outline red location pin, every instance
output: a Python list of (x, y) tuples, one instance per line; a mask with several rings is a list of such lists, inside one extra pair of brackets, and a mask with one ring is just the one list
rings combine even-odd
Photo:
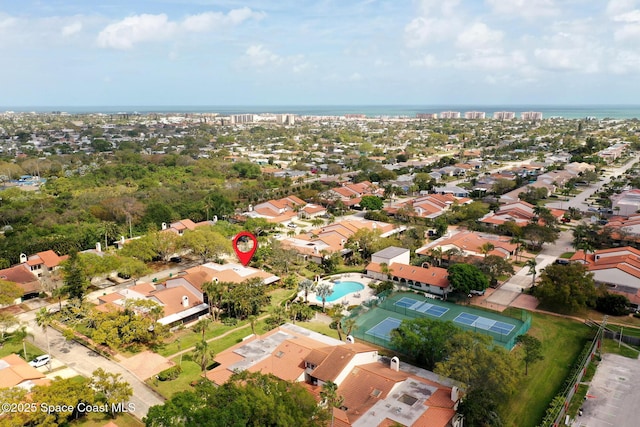
[[(247, 231), (242, 231), (235, 236), (233, 240), (233, 247), (241, 263), (245, 266), (249, 263), (255, 252), (258, 246), (258, 242), (255, 236), (251, 233)], [(248, 241), (252, 241), (254, 245), (250, 248), (244, 246), (248, 246)]]

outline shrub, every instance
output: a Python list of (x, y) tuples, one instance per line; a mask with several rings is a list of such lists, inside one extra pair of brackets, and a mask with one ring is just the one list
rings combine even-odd
[(237, 325), (238, 321), (236, 318), (231, 317), (227, 317), (222, 320), (222, 323), (227, 326), (233, 326)]
[(177, 365), (170, 368), (166, 369), (162, 371), (157, 375), (157, 379), (161, 381), (167, 381), (177, 379), (180, 374), (182, 370), (181, 371), (181, 366)]
[(627, 297), (623, 295), (617, 294), (612, 294), (608, 293), (604, 295), (597, 298), (596, 303), (596, 308), (597, 310), (606, 314), (618, 316), (627, 314), (628, 311), (627, 306), (629, 305), (629, 301)]

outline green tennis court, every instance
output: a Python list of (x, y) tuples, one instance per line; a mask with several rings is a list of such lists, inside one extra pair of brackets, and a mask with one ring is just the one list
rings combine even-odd
[(355, 318), (357, 327), (354, 333), (355, 337), (389, 348), (390, 332), (404, 320), (419, 318), (427, 318), (443, 321), (452, 321), (458, 327), (464, 330), (469, 330), (491, 336), (496, 343), (510, 350), (515, 344), (515, 338), (525, 333), (529, 329), (531, 322), (531, 316), (522, 310), (522, 319), (517, 319), (492, 312), (427, 298), (415, 293), (396, 293), (375, 305)]

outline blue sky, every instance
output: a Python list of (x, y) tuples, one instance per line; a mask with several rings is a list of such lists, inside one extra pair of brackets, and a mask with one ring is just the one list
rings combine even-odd
[(300, 105), (409, 104), (640, 104), (640, 0), (290, 0), (109, 0), (0, 0), (1, 106), (50, 105)]

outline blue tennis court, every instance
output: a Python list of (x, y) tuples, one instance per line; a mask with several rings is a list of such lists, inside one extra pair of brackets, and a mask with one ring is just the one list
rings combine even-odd
[(504, 335), (510, 334), (516, 326), (507, 323), (494, 320), (464, 312), (462, 312), (453, 320), (454, 322), (468, 326), (476, 327), (477, 328), (490, 331)]
[(448, 308), (437, 305), (432, 304), (427, 302), (419, 301), (407, 297), (403, 297), (395, 303), (395, 305), (411, 310), (427, 314), (434, 317), (440, 317), (450, 310)]
[(413, 306), (416, 302), (420, 302), (411, 298), (403, 297), (394, 303), (396, 304), (394, 305), (406, 308)]
[(392, 317), (388, 317), (383, 320), (368, 330), (367, 330), (366, 334), (372, 335), (376, 337), (382, 338), (388, 341), (390, 340), (390, 334), (392, 330), (397, 328), (402, 324), (401, 320)]

